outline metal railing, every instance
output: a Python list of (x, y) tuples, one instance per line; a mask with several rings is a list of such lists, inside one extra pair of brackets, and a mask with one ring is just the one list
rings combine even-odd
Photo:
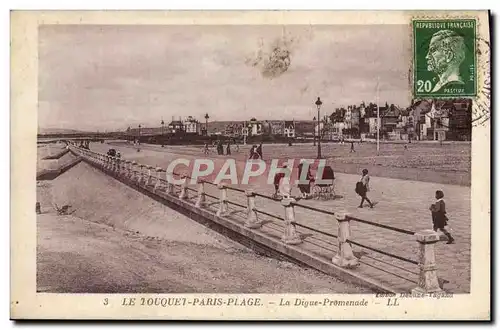
[[(375, 222), (357, 218), (343, 212), (334, 212), (298, 203), (294, 198), (285, 198), (278, 202), (284, 207), (284, 217), (257, 207), (255, 199), (259, 197), (277, 203), (276, 199), (270, 196), (252, 191), (230, 186), (226, 184), (218, 184), (200, 179), (196, 180), (197, 189), (189, 187), (188, 181), (193, 179), (184, 173), (167, 172), (161, 168), (155, 167), (94, 152), (87, 149), (72, 146), (71, 150), (79, 154), (86, 160), (111, 175), (128, 179), (135, 184), (146, 187), (152, 187), (153, 192), (163, 190), (168, 194), (175, 195), (182, 200), (188, 200), (189, 192), (194, 193), (196, 207), (206, 207), (206, 197), (218, 201), (210, 205), (217, 205), (215, 212), (217, 216), (226, 217), (229, 213), (229, 205), (239, 208), (236, 213), (246, 213), (243, 217), (245, 221), (243, 225), (247, 228), (258, 230), (264, 226), (282, 231), (281, 241), (285, 244), (296, 245), (306, 242), (336, 254), (332, 258), (332, 263), (342, 268), (355, 268), (362, 264), (379, 270), (418, 285), (418, 289), (428, 292), (440, 290), (436, 272), (434, 245), (439, 240), (439, 236), (433, 231), (422, 231), (417, 233), (413, 231)], [(360, 223), (402, 234), (415, 236), (421, 250), (419, 261), (379, 249), (356, 241), (351, 238), (351, 221)], [(327, 215), (336, 218), (338, 226), (337, 234), (332, 233), (299, 223), (295, 218), (295, 207)], [(376, 262), (375, 264), (362, 260), (353, 252), (351, 244), (376, 253), (382, 256), (401, 261), (408, 265), (416, 265), (420, 268), (418, 272), (385, 260), (367, 254), (362, 257)], [(228, 199), (228, 191), (245, 194), (246, 199), (246, 205)], [(386, 266), (401, 270), (419, 277), (417, 281), (390, 271)], [(205, 184), (218, 187), (219, 197), (205, 193)], [(173, 184), (171, 179), (175, 177), (183, 179), (183, 184)], [(298, 233), (297, 227), (307, 230), (310, 234)], [(267, 217), (267, 221), (259, 220), (259, 215)], [(337, 244), (324, 238), (336, 238)], [(160, 177), (162, 173), (166, 173), (164, 178)], [(180, 189), (177, 196), (175, 188)]]

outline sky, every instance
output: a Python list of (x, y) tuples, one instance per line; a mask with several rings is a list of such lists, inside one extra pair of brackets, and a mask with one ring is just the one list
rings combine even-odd
[[(213, 120), (285, 119), (309, 120), (318, 114), (314, 103), (319, 95), (323, 103), (320, 116), (332, 113), (336, 107), (376, 100), (378, 78), (380, 103), (392, 103), (406, 107), (410, 102), (408, 75), (411, 59), (410, 28), (406, 25), (334, 25), (312, 26), (307, 25), (283, 26), (274, 25), (212, 26), (144, 26), (44, 25), (39, 28), (39, 84), (38, 117), (39, 127), (90, 130), (115, 130), (138, 126), (159, 126), (162, 119), (168, 122), (173, 118), (192, 116), (203, 122), (205, 113)], [(290, 53), (290, 65), (286, 71), (273, 76), (263, 74), (266, 60), (276, 44)]]

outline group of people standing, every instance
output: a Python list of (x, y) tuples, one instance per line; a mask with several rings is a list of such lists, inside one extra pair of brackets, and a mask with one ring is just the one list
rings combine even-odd
[[(225, 148), (226, 150), (224, 154), (224, 145), (222, 141), (220, 140), (218, 140), (215, 144), (218, 156), (219, 155), (231, 155), (231, 143), (232, 142), (228, 141)], [(207, 155), (209, 154), (209, 145), (207, 141), (204, 146), (204, 154)], [(236, 145), (236, 151), (239, 151), (239, 147), (240, 146)]]

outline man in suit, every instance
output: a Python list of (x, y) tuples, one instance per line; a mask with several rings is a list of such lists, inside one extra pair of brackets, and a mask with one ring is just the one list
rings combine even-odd
[(433, 35), (429, 44), (429, 49), (426, 56), (427, 64), (427, 70), (433, 72), (438, 76), (439, 80), (432, 90), (432, 93), (442, 93), (444, 88), (455, 88), (464, 86), (464, 82), (460, 74), (460, 64), (464, 61), (466, 52), (464, 38), (454, 31), (448, 30), (440, 30)]

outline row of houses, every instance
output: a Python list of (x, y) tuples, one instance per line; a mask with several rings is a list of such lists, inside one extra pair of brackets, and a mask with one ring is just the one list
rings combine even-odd
[(329, 115), (325, 115), (319, 122), (311, 120), (259, 120), (252, 118), (247, 121), (235, 121), (202, 123), (193, 117), (172, 119), (168, 124), (164, 124), (160, 127), (148, 128), (144, 127), (127, 129), (127, 134), (135, 136), (149, 136), (170, 134), (179, 135), (220, 135), (228, 137), (239, 138), (262, 136), (270, 136), (288, 138), (312, 138), (321, 135), (322, 139), (329, 140), (335, 140), (345, 138), (360, 138), (364, 139), (375, 138), (378, 131), (381, 138), (392, 140), (471, 140), (472, 102), (468, 99), (456, 99), (454, 100), (415, 100), (409, 107), (403, 108), (393, 104), (386, 104), (378, 107), (375, 103), (355, 105), (337, 108)]
[(470, 140), (471, 136), (472, 110), (472, 101), (468, 99), (457, 99), (453, 100), (415, 100), (408, 108), (402, 108), (392, 104), (378, 107), (379, 118), (377, 114), (377, 105), (373, 103), (366, 105), (362, 103), (358, 106), (350, 106), (336, 109), (332, 115), (321, 123), (319, 130), (324, 135), (344, 136), (344, 135), (368, 138), (376, 136), (379, 127), (379, 134), (384, 138), (391, 140)]

